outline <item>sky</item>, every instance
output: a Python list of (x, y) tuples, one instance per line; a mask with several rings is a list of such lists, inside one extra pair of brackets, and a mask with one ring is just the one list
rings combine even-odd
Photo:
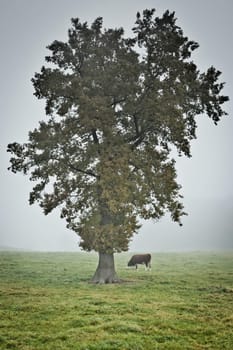
[(27, 176), (12, 173), (7, 170), (10, 156), (6, 151), (7, 144), (13, 142), (25, 142), (29, 131), (37, 127), (40, 120), (46, 120), (44, 109), (45, 103), (34, 96), (31, 80), (35, 72), (39, 72), (45, 62), (44, 58), (48, 53), (46, 46), (56, 40), (66, 41), (71, 18), (79, 17), (82, 22), (86, 21), (90, 24), (100, 15), (104, 20), (104, 27), (109, 28), (123, 27), (127, 36), (132, 35), (131, 29), (134, 25), (137, 11), (154, 8), (160, 17), (166, 10), (175, 11), (178, 24), (189, 39), (197, 41), (200, 45), (193, 58), (202, 72), (212, 65), (222, 72), (221, 80), (226, 82), (224, 94), (230, 96), (230, 102), (224, 105), (228, 114), (216, 127), (207, 116), (199, 116), (198, 121), (197, 139), (192, 142), (192, 158), (177, 158), (178, 181), (182, 186), (183, 202), (189, 215), (183, 219), (182, 227), (171, 221), (170, 217), (166, 216), (159, 222), (142, 222), (142, 227), (130, 244), (130, 251), (145, 252), (155, 252), (205, 250), (211, 251), (233, 249), (233, 159), (232, 155), (233, 145), (233, 109), (232, 105), (233, 95), (233, 47), (232, 43), (233, 23), (232, 19), (233, 7), (233, 0), (152, 0), (94, 0), (0, 0), (0, 42), (1, 48), (0, 63), (0, 119), (1, 123), (0, 134), (0, 247), (11, 247), (19, 249), (45, 251), (79, 251), (79, 238), (75, 233), (66, 229), (65, 221), (60, 219), (58, 210), (45, 217), (38, 205), (29, 206), (28, 199), (32, 184)]

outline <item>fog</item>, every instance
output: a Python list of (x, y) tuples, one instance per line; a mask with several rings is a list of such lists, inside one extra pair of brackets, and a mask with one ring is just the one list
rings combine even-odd
[(0, 187), (0, 220), (1, 224), (0, 239), (0, 247), (44, 251), (79, 251), (79, 238), (73, 232), (66, 229), (65, 221), (59, 218), (59, 210), (45, 217), (38, 205), (29, 206), (28, 201), (29, 193), (32, 186), (28, 177), (19, 174), (15, 175), (8, 171), (9, 156), (6, 152), (7, 144), (14, 141), (23, 142), (27, 140), (28, 131), (37, 127), (39, 120), (46, 119), (44, 108), (44, 101), (38, 101), (33, 95), (33, 88), (30, 80), (44, 63), (44, 56), (48, 54), (46, 46), (55, 40), (66, 40), (71, 17), (78, 17), (83, 21), (90, 23), (98, 16), (104, 16), (104, 27), (124, 27), (128, 36), (135, 21), (136, 12), (148, 8), (155, 7), (159, 16), (167, 9), (176, 12), (177, 22), (189, 39), (197, 41), (200, 45), (194, 56), (194, 60), (202, 71), (213, 65), (222, 72), (222, 80), (226, 82), (224, 94), (230, 96), (230, 101), (224, 105), (229, 116), (224, 117), (217, 127), (206, 115), (199, 117), (197, 139), (192, 142), (192, 158), (188, 159), (177, 157), (178, 182), (182, 185), (183, 202), (188, 216), (184, 217), (182, 228), (172, 221), (168, 215), (159, 222), (143, 222), (139, 233), (133, 237), (130, 247), (131, 251), (176, 251), (233, 249), (233, 188), (232, 184), (233, 174), (232, 152), (233, 148), (233, 123), (232, 112), (233, 72), (232, 68), (233, 56), (233, 49), (231, 36), (233, 32), (233, 24), (232, 20), (233, 4), (232, 0), (198, 0), (194, 2), (183, 0), (160, 0), (156, 1), (122, 0), (115, 1), (107, 0), (92, 1), (70, 0), (42, 0), (38, 1), (24, 0), (1, 0), (0, 5), (1, 76), (0, 95), (1, 121), (0, 138), (1, 176)]

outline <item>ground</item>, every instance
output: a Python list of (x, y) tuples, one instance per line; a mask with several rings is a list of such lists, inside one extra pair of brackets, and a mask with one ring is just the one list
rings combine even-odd
[(98, 258), (95, 254), (81, 253), (16, 253), (0, 252), (0, 330), (0, 349), (34, 350), (59, 349), (95, 350), (112, 349), (140, 350), (149, 349), (216, 349), (231, 349), (233, 341), (232, 329), (233, 325), (233, 252), (223, 253), (164, 253), (152, 255), (152, 271), (145, 271), (143, 266), (139, 266), (139, 271), (125, 268), (131, 255), (127, 253), (116, 255), (116, 270), (123, 283), (118, 284), (98, 285), (89, 282), (95, 270)]

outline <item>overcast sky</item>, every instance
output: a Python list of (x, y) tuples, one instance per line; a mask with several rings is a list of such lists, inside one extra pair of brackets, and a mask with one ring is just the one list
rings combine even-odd
[(194, 56), (195, 61), (202, 72), (212, 65), (222, 72), (222, 80), (226, 82), (224, 93), (232, 99), (224, 106), (229, 115), (223, 119), (217, 127), (205, 116), (199, 117), (197, 139), (192, 144), (192, 159), (177, 159), (178, 180), (182, 187), (185, 207), (190, 216), (184, 217), (182, 229), (167, 216), (158, 223), (145, 222), (139, 234), (135, 236), (130, 246), (131, 251), (167, 251), (233, 249), (233, 161), (233, 120), (232, 116), (233, 84), (233, 47), (232, 43), (233, 25), (232, 17), (233, 7), (233, 0), (153, 0), (95, 0), (0, 0), (0, 31), (1, 57), (0, 72), (1, 76), (0, 95), (1, 126), (0, 133), (0, 157), (1, 161), (0, 180), (0, 220), (1, 224), (0, 239), (0, 246), (47, 251), (70, 250), (78, 251), (78, 236), (65, 228), (65, 221), (60, 219), (57, 211), (45, 217), (37, 205), (29, 206), (28, 201), (29, 192), (32, 186), (28, 178), (20, 174), (15, 175), (8, 171), (9, 156), (6, 152), (7, 144), (15, 141), (26, 142), (28, 131), (37, 127), (39, 120), (45, 119), (44, 102), (34, 98), (31, 79), (44, 63), (44, 56), (48, 53), (45, 47), (55, 40), (66, 40), (71, 17), (77, 17), (90, 23), (98, 16), (104, 17), (104, 27), (124, 27), (127, 35), (132, 35), (131, 29), (134, 25), (136, 12), (148, 8), (156, 8), (158, 15), (162, 15), (165, 10), (175, 11), (178, 24), (188, 38), (197, 41), (200, 45)]

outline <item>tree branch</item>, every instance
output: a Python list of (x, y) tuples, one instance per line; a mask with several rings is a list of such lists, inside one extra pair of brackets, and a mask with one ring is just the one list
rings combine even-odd
[(91, 171), (86, 171), (81, 169), (74, 166), (69, 162), (68, 161), (68, 166), (72, 169), (76, 171), (84, 174), (87, 175), (97, 178), (99, 177), (94, 173)]
[(110, 105), (108, 106), (113, 107), (115, 108), (117, 104), (119, 104), (126, 101), (126, 97), (124, 97), (118, 100), (114, 97), (116, 96), (110, 95), (106, 95), (114, 100), (113, 101)]
[(140, 135), (139, 129), (138, 120), (136, 116), (137, 115), (133, 115), (134, 123), (135, 125), (136, 137), (139, 137)]
[(92, 130), (92, 134), (94, 142), (94, 143), (99, 144), (99, 140), (95, 129)]
[(140, 133), (134, 140), (133, 144), (132, 145), (133, 148), (135, 148), (141, 144), (143, 142), (145, 135), (144, 133)]

